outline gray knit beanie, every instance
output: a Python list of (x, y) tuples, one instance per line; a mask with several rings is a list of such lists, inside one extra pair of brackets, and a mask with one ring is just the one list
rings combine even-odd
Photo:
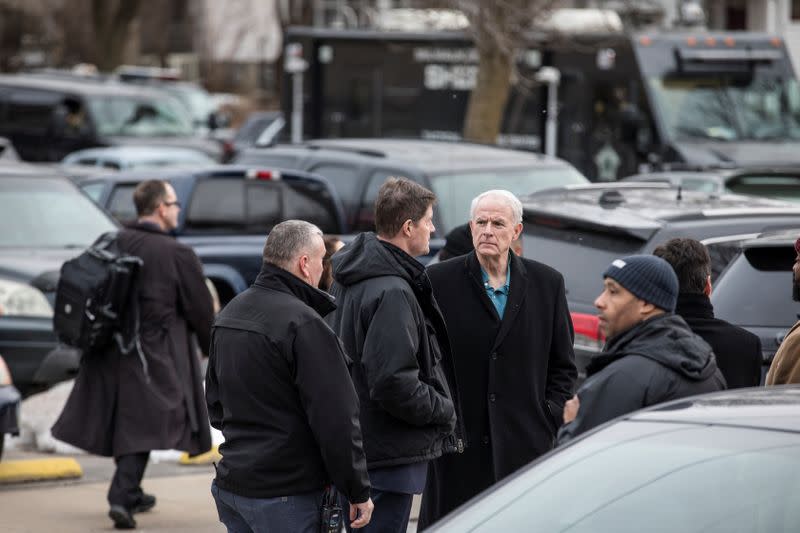
[(609, 277), (640, 299), (652, 304), (659, 308), (669, 312), (674, 312), (679, 291), (679, 282), (673, 269), (669, 263), (662, 258), (651, 255), (632, 255), (613, 261), (603, 274), (603, 278)]

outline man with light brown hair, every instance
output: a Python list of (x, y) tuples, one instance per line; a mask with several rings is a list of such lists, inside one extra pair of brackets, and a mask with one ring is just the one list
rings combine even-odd
[(337, 309), (328, 319), (353, 361), (350, 371), (360, 402), (360, 416), (373, 499), (377, 510), (372, 521), (363, 531), (406, 532), (413, 495), (421, 493), (425, 485), (428, 461), (460, 447), (454, 432), (456, 424), (456, 409), (448, 384), (453, 374), (451, 363), (446, 329), (424, 268), (414, 257), (428, 253), (430, 237), (435, 230), (432, 220), (435, 197), (431, 191), (408, 179), (389, 178), (380, 189), (375, 205), (376, 233), (363, 233), (332, 257), (334, 284), (330, 291), (336, 297)]

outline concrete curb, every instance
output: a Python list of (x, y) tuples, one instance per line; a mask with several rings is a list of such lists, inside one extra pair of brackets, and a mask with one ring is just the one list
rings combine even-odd
[(74, 458), (50, 458), (43, 459), (15, 460), (0, 462), (0, 483), (9, 483), (29, 481), (76, 478), (83, 477), (83, 471), (79, 463)]
[(184, 465), (208, 465), (214, 462), (219, 462), (222, 458), (222, 457), (218, 450), (218, 446), (213, 446), (211, 450), (197, 456), (189, 457), (188, 453), (183, 452), (179, 460), (179, 464)]

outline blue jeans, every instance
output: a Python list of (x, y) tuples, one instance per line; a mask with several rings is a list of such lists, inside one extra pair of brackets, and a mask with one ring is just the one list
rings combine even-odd
[(309, 533), (318, 533), (320, 529), (320, 513), (323, 489), (307, 493), (271, 498), (250, 498), (238, 495), (218, 487), (213, 480), (211, 487), (211, 492), (215, 500), (220, 522), (226, 526), (228, 533), (284, 533), (288, 532)]

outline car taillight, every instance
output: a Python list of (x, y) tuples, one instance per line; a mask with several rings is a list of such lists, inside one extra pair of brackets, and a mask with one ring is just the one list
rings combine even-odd
[(570, 314), (572, 319), (575, 336), (574, 346), (587, 351), (596, 352), (601, 352), (605, 342), (605, 336), (600, 329), (599, 318), (595, 315), (572, 312)]
[(262, 170), (248, 170), (246, 175), (248, 179), (263, 180), (267, 181), (272, 180), (276, 180), (280, 179), (280, 173), (276, 171)]

